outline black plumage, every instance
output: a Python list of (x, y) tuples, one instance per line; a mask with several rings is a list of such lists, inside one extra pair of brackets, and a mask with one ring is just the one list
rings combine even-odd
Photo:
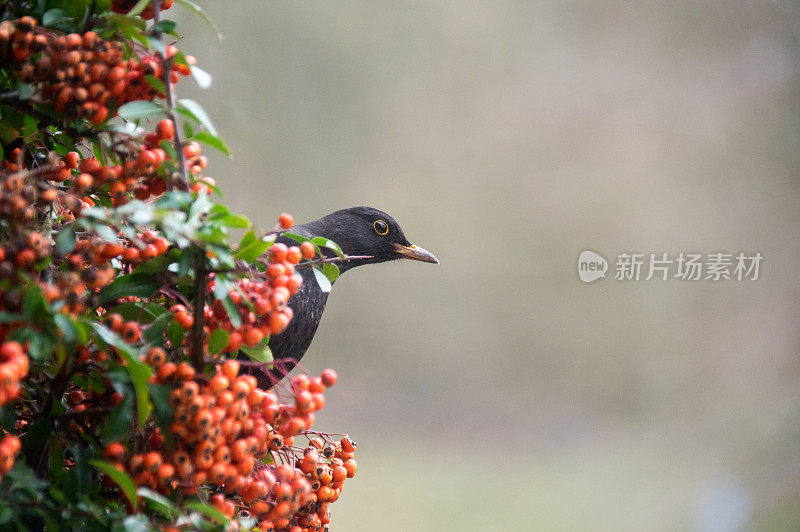
[[(323, 236), (337, 243), (345, 255), (362, 257), (337, 263), (341, 273), (362, 265), (401, 259), (408, 259), (439, 264), (437, 258), (426, 250), (410, 243), (397, 222), (387, 214), (371, 207), (354, 207), (335, 212), (312, 222), (294, 226), (290, 232), (309, 237)], [(257, 375), (264, 385), (268, 387), (279, 381), (293, 368), (309, 348), (318, 327), (329, 295), (318, 285), (311, 268), (298, 269), (304, 279), (299, 291), (290, 298), (289, 305), (295, 314), (285, 331), (270, 338), (269, 346), (272, 352), (274, 369), (268, 374)], [(289, 245), (297, 245), (296, 241), (282, 235), (276, 240)]]

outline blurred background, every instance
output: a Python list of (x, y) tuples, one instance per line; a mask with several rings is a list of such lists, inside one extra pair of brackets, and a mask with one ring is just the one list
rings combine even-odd
[[(220, 43), (201, 20), (178, 8), (170, 14), (188, 34), (181, 46), (216, 78), (209, 91), (184, 81), (178, 93), (204, 104), (235, 156), (214, 155), (209, 170), (225, 191), (227, 203), (266, 230), (284, 210), (304, 222), (349, 205), (371, 205), (394, 215), (412, 241), (436, 253), (442, 265), (400, 262), (354, 270), (337, 282), (315, 342), (302, 362), (314, 374), (333, 366), (341, 376), (316, 424), (324, 431), (349, 431), (358, 443), (359, 471), (333, 509), (335, 531), (546, 530), (800, 530), (800, 151), (800, 7), (796, 2), (458, 1), (379, 2), (288, 2), (241, 0), (202, 3), (225, 37)], [(613, 261), (620, 252), (667, 253), (760, 252), (764, 257), (758, 281), (615, 281)], [(577, 277), (577, 255), (590, 247), (611, 261), (609, 278), (585, 285)]]

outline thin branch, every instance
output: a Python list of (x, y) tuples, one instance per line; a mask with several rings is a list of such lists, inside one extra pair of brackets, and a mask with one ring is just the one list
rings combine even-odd
[(190, 337), (190, 358), (193, 366), (198, 372), (202, 372), (204, 361), (204, 319), (205, 315), (204, 311), (207, 288), (208, 274), (205, 253), (203, 249), (196, 249), (197, 255), (195, 259), (195, 281), (193, 289), (194, 298), (193, 321)]
[(327, 263), (342, 262), (350, 260), (369, 259), (375, 258), (371, 255), (346, 255), (342, 257), (337, 256), (333, 257), (323, 257), (299, 263), (295, 265), (295, 269), (312, 267), (320, 264)]
[[(309, 268), (320, 264), (327, 263), (343, 262), (348, 260), (369, 259), (375, 258), (371, 255), (347, 255), (343, 257), (336, 256), (334, 257), (329, 257), (319, 258), (302, 262), (295, 265), (295, 269)], [(217, 269), (211, 271), (214, 273), (264, 273), (243, 265), (237, 268)], [(269, 265), (269, 261), (263, 259), (262, 264)]]
[[(173, 142), (175, 151), (178, 158), (180, 178), (181, 176), (180, 187), (183, 190), (189, 190), (189, 181), (183, 147), (176, 117), (174, 112), (175, 108), (175, 99), (173, 87), (171, 80), (171, 68), (173, 59), (164, 56), (162, 66), (162, 82), (165, 88), (168, 111), (166, 116), (172, 121), (174, 128), (174, 135)], [(153, 0), (152, 2), (154, 13), (153, 20), (156, 25), (160, 22), (160, 0)], [(161, 32), (156, 30), (152, 34), (160, 41), (162, 37)], [(168, 182), (168, 187), (172, 184)]]

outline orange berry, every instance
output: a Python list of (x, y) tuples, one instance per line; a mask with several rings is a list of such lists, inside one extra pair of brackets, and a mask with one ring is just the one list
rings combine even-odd
[(30, 268), (34, 265), (36, 258), (35, 252), (31, 249), (27, 248), (23, 248), (17, 255), (15, 261), (18, 267), (25, 269)]
[(309, 241), (304, 241), (300, 246), (300, 250), (303, 258), (308, 259), (313, 259), (316, 254), (316, 249), (313, 243)]
[(340, 443), (342, 450), (347, 453), (351, 453), (355, 451), (356, 444), (349, 436), (345, 435), (341, 440)]
[(146, 362), (153, 366), (158, 366), (162, 364), (166, 361), (166, 352), (163, 348), (159, 347), (154, 347), (149, 349), (146, 357)]
[(345, 461), (343, 465), (347, 472), (347, 478), (353, 478), (356, 472), (357, 464), (355, 460), (351, 458)]
[(4, 342), (0, 348), (0, 360), (5, 361), (24, 356), (24, 352), (22, 346), (18, 342), (14, 341)]
[(273, 244), (269, 249), (269, 254), (270, 260), (276, 263), (282, 262), (286, 260), (288, 251), (288, 247), (284, 244), (279, 242)]
[(172, 464), (164, 463), (158, 469), (157, 473), (157, 477), (161, 483), (163, 483), (169, 480), (174, 476), (175, 472), (175, 468)]
[(213, 392), (217, 393), (228, 388), (230, 383), (228, 378), (221, 374), (218, 374), (213, 377), (209, 383), (210, 387)]
[(77, 168), (80, 157), (78, 153), (73, 151), (66, 154), (63, 160), (65, 166), (70, 169), (75, 169)]
[(125, 454), (125, 450), (122, 444), (118, 442), (112, 442), (105, 447), (104, 452), (104, 457), (112, 462), (121, 462), (123, 459)]
[(224, 361), (222, 368), (222, 372), (228, 379), (233, 380), (238, 376), (240, 365), (238, 361), (231, 359)]
[(139, 324), (135, 322), (126, 322), (122, 327), (120, 333), (123, 339), (128, 343), (132, 343), (137, 342), (140, 338), (141, 333)]
[(160, 138), (165, 139), (173, 139), (175, 131), (173, 120), (165, 119), (159, 122), (157, 126), (156, 131)]
[(323, 384), (327, 387), (333, 386), (337, 382), (338, 376), (335, 370), (329, 368), (324, 370), (320, 376)]
[(144, 457), (143, 464), (146, 470), (151, 473), (156, 473), (158, 469), (162, 463), (162, 457), (160, 453), (154, 451), (147, 453)]
[(230, 333), (228, 344), (226, 348), (227, 352), (236, 352), (241, 346), (243, 342), (242, 334), (235, 332)]
[(336, 466), (332, 472), (332, 478), (333, 482), (342, 482), (347, 476), (348, 470), (343, 466)]
[(243, 343), (249, 347), (253, 347), (262, 341), (264, 335), (261, 330), (255, 327), (250, 327), (245, 330), (243, 336)]
[(283, 213), (279, 216), (278, 221), (282, 229), (286, 230), (291, 228), (294, 224), (293, 217), (287, 213)]
[(302, 254), (298, 246), (293, 246), (288, 249), (287, 256), (287, 261), (292, 264), (298, 264), (302, 258)]

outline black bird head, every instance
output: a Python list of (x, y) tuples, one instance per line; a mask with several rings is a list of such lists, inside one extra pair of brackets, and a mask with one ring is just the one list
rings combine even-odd
[(291, 231), (310, 236), (323, 236), (337, 243), (346, 255), (370, 257), (349, 260), (338, 264), (342, 272), (359, 265), (383, 262), (399, 259), (409, 259), (438, 264), (438, 259), (430, 252), (409, 242), (398, 223), (389, 215), (379, 210), (369, 207), (353, 207), (335, 212), (317, 220), (296, 227)]
[[(337, 263), (341, 272), (366, 264), (377, 263), (400, 259), (409, 259), (438, 264), (436, 257), (428, 251), (409, 242), (397, 222), (387, 214), (371, 207), (354, 207), (335, 212), (314, 221), (295, 226), (289, 231), (309, 238), (322, 237), (335, 241), (346, 255), (360, 257)], [(287, 328), (281, 333), (270, 337), (269, 346), (272, 352), (274, 367), (271, 371), (253, 367), (249, 372), (255, 375), (263, 387), (269, 388), (287, 375), (303, 356), (313, 340), (328, 298), (328, 290), (324, 290), (315, 279), (311, 269), (305, 268), (299, 270), (303, 280), (300, 290), (291, 297), (288, 303), (294, 315)], [(277, 240), (288, 245), (297, 244), (290, 236), (282, 235)], [(331, 257), (335, 255), (333, 251), (322, 247), (322, 252)]]

